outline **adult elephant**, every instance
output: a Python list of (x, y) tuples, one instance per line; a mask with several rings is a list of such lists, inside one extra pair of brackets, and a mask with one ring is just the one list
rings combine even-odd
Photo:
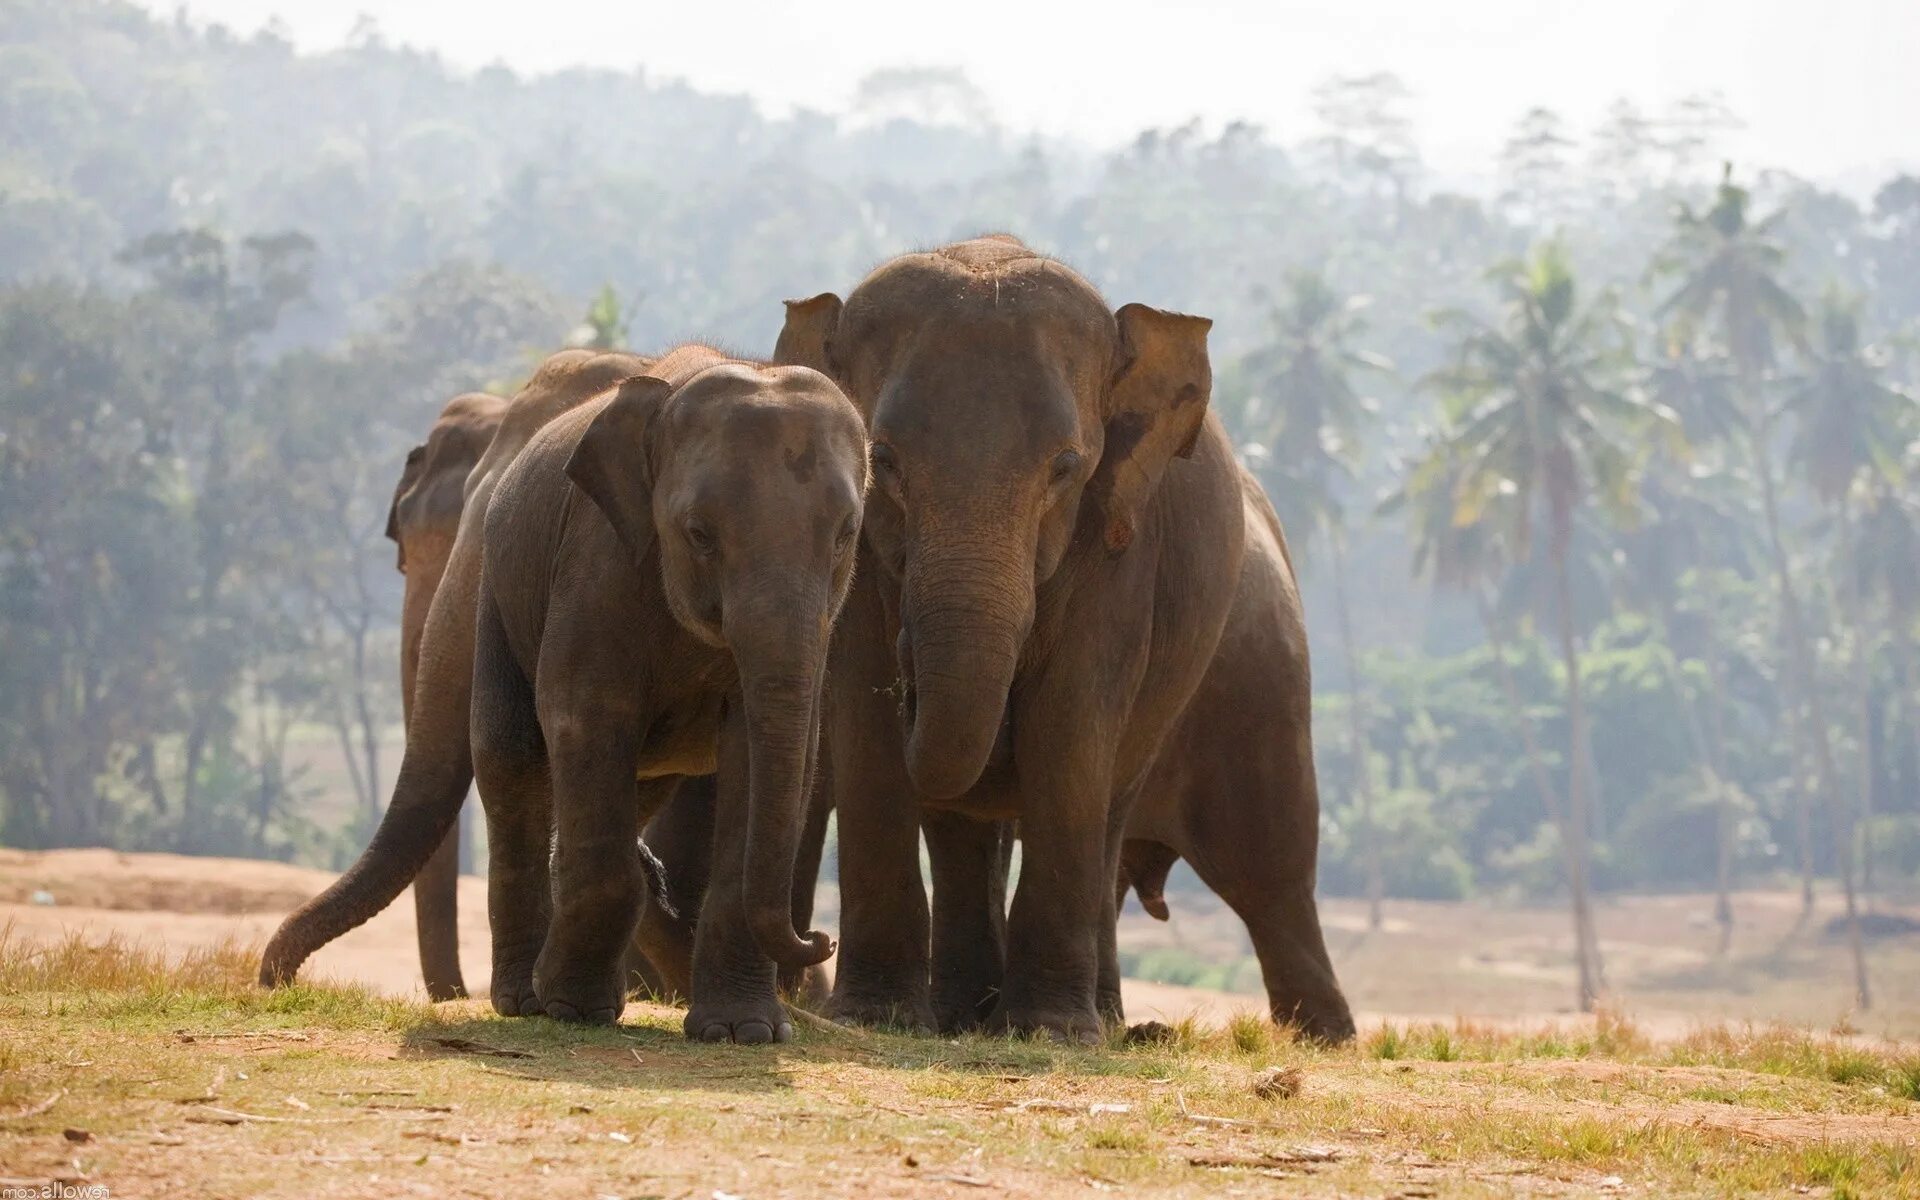
[[(421, 871), (444, 842), (473, 779), (469, 723), (483, 524), (489, 500), (502, 474), (533, 436), (549, 422), (631, 376), (645, 374), (655, 360), (631, 354), (568, 350), (547, 357), (502, 413), (495, 434), (463, 483), (461, 513), (438, 585), (418, 592), (430, 597), (416, 652), (408, 701), (406, 747), (387, 811), (367, 850), (336, 882), (285, 920), (264, 951), (259, 977), (264, 986), (286, 983), (314, 951), (382, 911)], [(441, 988), (459, 979), (450, 908), (447, 919), (432, 922), (434, 946), (422, 945), (424, 967), (430, 953)]]
[[(1271, 1016), (1314, 1040), (1339, 1043), (1354, 1036), (1353, 1018), (1328, 958), (1315, 902), (1319, 806), (1311, 737), (1311, 689), (1308, 647), (1300, 600), (1282, 528), (1257, 480), (1241, 472), (1246, 543), (1233, 609), (1210, 667), (1184, 716), (1160, 754), (1127, 824), (1115, 901), (1132, 885), (1147, 912), (1165, 921), (1164, 880), (1173, 863), (1182, 856), (1244, 922), (1262, 970)], [(1103, 981), (1103, 994), (1118, 998), (1118, 972)]]
[[(425, 441), (408, 453), (390, 508), (385, 534), (397, 544), (397, 568), (405, 575), (401, 623), (401, 667), (403, 714), (410, 725), (421, 648), (431, 601), (446, 572), (464, 508), (466, 482), (493, 439), (509, 403), (503, 398), (475, 391), (447, 401)], [(413, 882), (418, 945), (424, 982), (430, 999), (440, 1001), (466, 996), (458, 955), (457, 901), (460, 837), (451, 831)]]
[[(869, 424), (877, 494), (866, 509), (864, 568), (836, 631), (830, 676), (829, 735), (841, 836), (842, 947), (831, 1010), (844, 1019), (938, 1021), (1092, 1039), (1119, 1004), (1113, 929), (1130, 813), (1219, 809), (1217, 820), (1168, 822), (1139, 846), (1175, 848), (1208, 861), (1192, 830), (1230, 840), (1240, 834), (1233, 797), (1198, 793), (1212, 779), (1168, 779), (1186, 790), (1136, 806), (1214, 685), (1215, 661), (1260, 623), (1235, 610), (1245, 606), (1299, 605), (1259, 578), (1277, 552), (1278, 533), (1251, 519), (1248, 482), (1209, 406), (1208, 320), (1130, 304), (1114, 312), (1083, 277), (1006, 236), (991, 236), (896, 259), (870, 274), (843, 302), (831, 293), (791, 304), (775, 358), (816, 367), (838, 380)], [(1295, 671), (1269, 686), (1295, 690), (1285, 706), (1294, 717), (1247, 733), (1285, 744), (1294, 802), (1309, 816), (1248, 832), (1306, 839), (1273, 860), (1266, 883), (1287, 893), (1299, 953), (1332, 994), (1310, 1004), (1283, 993), (1274, 1009), (1325, 1037), (1352, 1029), (1326, 957), (1311, 896), (1314, 808), (1302, 638)], [(1017, 819), (1024, 864), (1009, 912), (1000, 906), (1009, 822)], [(931, 929), (917, 869), (922, 825), (935, 877)]]

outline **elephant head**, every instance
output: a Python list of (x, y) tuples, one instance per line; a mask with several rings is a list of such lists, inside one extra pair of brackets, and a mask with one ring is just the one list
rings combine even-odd
[(1211, 321), (1130, 303), (1114, 312), (1084, 278), (1007, 237), (997, 235), (891, 261), (864, 280), (844, 302), (830, 294), (790, 303), (775, 360), (810, 365), (840, 382), (868, 424), (876, 492), (864, 526), (875, 563), (900, 585), (899, 665), (912, 693), (906, 761), (917, 788), (934, 799), (953, 798), (974, 785), (990, 759), (1036, 611), (1037, 595), (1072, 557), (1126, 554), (1168, 464), (1191, 453), (1206, 416), (1211, 380), (1206, 338)]
[(389, 510), (385, 535), (397, 544), (397, 567), (406, 577), (402, 616), (403, 702), (410, 707), (421, 640), (432, 596), (445, 572), (462, 513), (467, 478), (490, 445), (507, 408), (507, 400), (486, 393), (466, 393), (447, 402), (425, 441), (409, 452)]
[(641, 569), (658, 569), (673, 616), (694, 638), (732, 654), (749, 746), (749, 826), (743, 873), (748, 924), (763, 951), (783, 966), (799, 967), (822, 961), (833, 951), (829, 937), (816, 931), (800, 937), (793, 928), (791, 883), (818, 734), (820, 697), (830, 629), (849, 588), (868, 476), (865, 430), (858, 413), (831, 380), (805, 367), (760, 368), (732, 363), (707, 368), (678, 386), (651, 376), (629, 378), (589, 423), (566, 468), (571, 480), (605, 515)]

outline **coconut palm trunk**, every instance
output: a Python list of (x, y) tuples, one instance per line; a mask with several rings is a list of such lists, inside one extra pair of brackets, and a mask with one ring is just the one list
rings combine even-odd
[[(1557, 830), (1565, 830), (1568, 819), (1559, 794), (1553, 783), (1534, 724), (1526, 714), (1514, 673), (1507, 657), (1508, 647), (1484, 595), (1475, 590), (1475, 600), (1481, 622), (1487, 633), (1499, 682), (1510, 720), (1521, 739), (1524, 759), (1548, 817)], [(1575, 933), (1576, 953), (1583, 960), (1598, 961), (1597, 936), (1592, 924), (1590, 909), (1579, 907), (1575, 910)], [(1575, 874), (1571, 843), (1562, 833), (1561, 842), (1569, 878)]]
[(1716, 799), (1716, 901), (1715, 918), (1721, 929), (1721, 938), (1718, 953), (1724, 956), (1730, 948), (1733, 928), (1733, 914), (1730, 895), (1734, 837), (1734, 816), (1726, 771), (1724, 717), (1726, 709), (1724, 667), (1716, 646), (1710, 642), (1707, 651), (1711, 706), (1707, 725), (1710, 768), (1718, 788)]
[(1848, 840), (1849, 853), (1861, 856), (1861, 892), (1870, 906), (1873, 892), (1872, 855), (1868, 842), (1871, 838), (1876, 773), (1873, 752), (1872, 662), (1870, 656), (1873, 627), (1861, 581), (1859, 530), (1851, 505), (1843, 495), (1836, 509), (1841, 540), (1849, 622), (1853, 630), (1853, 683), (1856, 705), (1855, 716), (1859, 757), (1859, 799), (1855, 832)]
[[(1778, 588), (1794, 686), (1805, 708), (1806, 726), (1800, 739), (1811, 749), (1817, 790), (1821, 793), (1833, 831), (1843, 891), (1847, 930), (1853, 966), (1856, 1005), (1862, 1012), (1872, 1006), (1858, 914), (1851, 821), (1839, 794), (1825, 711), (1803, 613), (1782, 534), (1775, 485), (1767, 446), (1766, 421), (1757, 418), (1751, 427), (1752, 451), (1760, 484), (1769, 545)], [(1811, 907), (1811, 862), (1805, 861), (1805, 902)], [(1799, 705), (1788, 704), (1797, 726)], [(1810, 859), (1810, 849), (1803, 849), (1803, 855)]]
[(1580, 1012), (1594, 1012), (1602, 985), (1600, 952), (1593, 924), (1589, 886), (1587, 775), (1580, 765), (1577, 749), (1586, 733), (1587, 720), (1573, 616), (1572, 588), (1567, 559), (1571, 535), (1570, 520), (1556, 518), (1551, 551), (1561, 649), (1566, 676), (1570, 755), (1567, 819), (1562, 824), (1562, 835), (1567, 851), (1570, 893), (1576, 930)]
[(1376, 820), (1364, 694), (1357, 658), (1346, 579), (1344, 535), (1338, 528), (1329, 528), (1327, 537), (1332, 561), (1332, 573), (1349, 687), (1350, 741), (1358, 803), (1360, 807), (1369, 930), (1378, 931), (1383, 925), (1384, 872), (1380, 844), (1380, 833)]

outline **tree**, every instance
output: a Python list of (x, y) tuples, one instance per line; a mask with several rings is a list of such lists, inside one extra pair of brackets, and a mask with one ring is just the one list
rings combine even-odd
[[(1516, 491), (1499, 489), (1470, 520), (1462, 521), (1459, 500), (1465, 484), (1466, 457), (1442, 435), (1431, 440), (1420, 458), (1405, 473), (1405, 482), (1380, 505), (1381, 516), (1404, 512), (1410, 519), (1413, 548), (1412, 574), (1427, 577), (1435, 588), (1468, 594), (1486, 635), (1508, 722), (1522, 743), (1524, 762), (1540, 802), (1542, 816), (1557, 830), (1565, 830), (1568, 818), (1509, 656), (1508, 634), (1494, 598), (1512, 569), (1511, 535), (1524, 517), (1515, 513)], [(1586, 962), (1595, 943), (1589, 912), (1576, 910), (1576, 956)], [(1563, 854), (1571, 854), (1571, 844), (1561, 836)], [(1575, 874), (1569, 857), (1566, 877)]]
[(1523, 224), (1552, 229), (1565, 217), (1572, 185), (1569, 175), (1569, 153), (1576, 144), (1565, 133), (1560, 115), (1547, 108), (1535, 106), (1518, 121), (1500, 153), (1500, 169), (1504, 184), (1501, 200)]
[[(1488, 324), (1456, 309), (1435, 318), (1454, 339), (1453, 360), (1426, 380), (1443, 396), (1447, 453), (1458, 456), (1455, 520), (1468, 525), (1484, 519), (1502, 495), (1511, 495), (1509, 535), (1523, 554), (1529, 549), (1535, 512), (1543, 524), (1556, 600), (1559, 639), (1566, 681), (1570, 745), (1579, 748), (1587, 735), (1569, 562), (1577, 511), (1594, 499), (1624, 520), (1635, 506), (1635, 465), (1628, 438), (1678, 430), (1670, 415), (1633, 393), (1627, 378), (1633, 360), (1630, 337), (1609, 294), (1582, 305), (1565, 253), (1549, 242), (1525, 259), (1502, 264), (1489, 275), (1500, 299), (1497, 321)], [(1569, 774), (1567, 818), (1560, 831), (1566, 842), (1579, 962), (1581, 1011), (1592, 1011), (1601, 984), (1600, 957), (1590, 918), (1587, 781), (1576, 756)]]
[(1384, 192), (1392, 198), (1397, 221), (1404, 216), (1414, 181), (1420, 170), (1420, 158), (1413, 136), (1413, 123), (1403, 109), (1412, 96), (1404, 81), (1388, 71), (1363, 75), (1333, 77), (1318, 84), (1310, 95), (1310, 107), (1325, 131), (1315, 144), (1337, 182), (1372, 196)]
[[(1820, 500), (1828, 506), (1839, 533), (1842, 597), (1851, 631), (1859, 757), (1859, 802), (1853, 817), (1870, 829), (1874, 804), (1872, 663), (1873, 623), (1866, 612), (1865, 582), (1856, 507), (1879, 488), (1904, 483), (1903, 455), (1914, 427), (1912, 400), (1883, 381), (1878, 356), (1861, 343), (1860, 302), (1830, 290), (1822, 299), (1815, 324), (1818, 334), (1805, 354), (1806, 367), (1789, 381), (1783, 408), (1796, 424), (1788, 455)], [(1865, 972), (1853, 895), (1855, 820), (1836, 816), (1835, 834), (1846, 892), (1859, 993), (1866, 996)]]
[(1653, 160), (1661, 149), (1655, 124), (1629, 99), (1619, 98), (1611, 104), (1604, 119), (1594, 130), (1590, 139), (1589, 167), (1597, 186), (1616, 202), (1644, 190), (1650, 181)]
[(1391, 370), (1390, 362), (1355, 346), (1366, 330), (1363, 313), (1371, 301), (1365, 296), (1342, 297), (1320, 273), (1302, 270), (1289, 277), (1286, 293), (1270, 313), (1272, 341), (1247, 356), (1242, 370), (1263, 403), (1251, 417), (1260, 431), (1268, 473), (1266, 487), (1286, 528), (1319, 534), (1329, 549), (1348, 682), (1351, 748), (1363, 833), (1370, 929), (1380, 929), (1384, 878), (1374, 802), (1364, 685), (1357, 656), (1347, 584), (1345, 508), (1341, 498), (1361, 454), (1362, 429), (1376, 406), (1357, 391), (1351, 379), (1353, 372)]
[(182, 775), (181, 832), (193, 837), (202, 782), (201, 769), (209, 749), (236, 721), (230, 702), (244, 670), (251, 636), (245, 602), (230, 586), (248, 550), (262, 543), (256, 530), (268, 511), (253, 503), (241, 479), (236, 434), (251, 397), (251, 357), (256, 341), (273, 330), (286, 309), (306, 296), (314, 244), (299, 232), (247, 237), (235, 245), (219, 232), (196, 227), (149, 235), (123, 251), (121, 260), (148, 273), (154, 294), (174, 303), (202, 328), (175, 347), (178, 353), (166, 364), (165, 385), (178, 404), (182, 449), (197, 473), (192, 490), (195, 580), (190, 603), (196, 618), (187, 639), (186, 691), (189, 716)]
[(19, 846), (79, 846), (116, 842), (125, 828), (104, 784), (122, 757), (160, 815), (173, 816), (153, 741), (176, 725), (181, 640), (191, 618), (181, 601), (190, 580), (191, 528), (176, 498), (183, 474), (171, 445), (169, 412), (127, 305), (96, 291), (50, 283), (0, 295), (0, 355), (9, 376), (0, 398), (0, 574), (0, 792), (0, 839)]
[[(1778, 278), (1785, 253), (1771, 235), (1783, 216), (1778, 211), (1757, 224), (1748, 220), (1750, 193), (1732, 183), (1729, 165), (1711, 208), (1702, 214), (1683, 204), (1677, 212), (1674, 232), (1654, 267), (1656, 274), (1679, 275), (1680, 283), (1659, 308), (1662, 316), (1682, 316), (1715, 331), (1731, 368), (1739, 413), (1739, 436), (1747, 445), (1748, 464), (1758, 485), (1791, 663), (1793, 697), (1787, 706), (1797, 759), (1806, 760), (1808, 743), (1826, 746), (1825, 724), (1816, 718), (1810, 735), (1800, 706), (1815, 704), (1811, 651), (1782, 529), (1771, 443), (1772, 411), (1764, 391), (1777, 360), (1776, 343), (1781, 338), (1799, 340), (1805, 313)], [(1803, 790), (1797, 812), (1804, 904), (1811, 909), (1814, 870), (1809, 801)], [(1821, 789), (1831, 791), (1830, 751), (1816, 755)]]

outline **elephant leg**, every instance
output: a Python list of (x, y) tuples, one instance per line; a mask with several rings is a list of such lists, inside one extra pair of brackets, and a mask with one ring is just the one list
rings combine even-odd
[[(646, 880), (638, 844), (640, 822), (633, 782), (639, 756), (639, 735), (632, 723), (617, 715), (587, 717), (584, 708), (569, 704), (569, 713), (548, 721), (554, 809), (554, 911), (552, 924), (535, 969), (535, 991), (547, 1016), (560, 1020), (604, 1024), (617, 1022), (626, 996), (621, 962), (638, 923)], [(672, 784), (653, 781), (656, 794)]]
[[(1024, 791), (1020, 830), (1024, 863), (1009, 915), (1007, 968), (1001, 996), (992, 1024), (1016, 1033), (1041, 1033), (1066, 1040), (1096, 1042), (1103, 1032), (1096, 999), (1104, 925), (1112, 921), (1115, 862), (1110, 862), (1108, 807), (1114, 800), (1102, 739), (1088, 731), (1062, 747), (1044, 744), (1054, 733), (1031, 728), (1022, 731), (1016, 719), (1016, 758), (1034, 764), (1022, 779)], [(1043, 741), (1023, 754), (1029, 737)]]
[(1005, 967), (1007, 851), (1012, 833), (1006, 823), (978, 820), (961, 814), (930, 810), (921, 819), (933, 875), (931, 995), (934, 1016), (940, 1032), (951, 1033), (977, 1027), (986, 1020), (997, 1000)]
[(1351, 1011), (1335, 976), (1324, 942), (1311, 883), (1296, 880), (1266, 895), (1234, 894), (1209, 881), (1245, 923), (1261, 966), (1273, 1021), (1294, 1029), (1306, 1039), (1327, 1044), (1342, 1044), (1354, 1038), (1355, 1027)]
[[(666, 889), (677, 915), (669, 915), (649, 898), (645, 900), (633, 943), (638, 961), (630, 965), (653, 972), (646, 985), (661, 999), (685, 1001), (692, 995), (692, 960), (696, 921), (707, 887), (714, 832), (714, 789), (712, 776), (680, 777), (669, 798), (644, 826), (643, 839), (664, 865)], [(640, 784), (643, 794), (650, 784)]]
[(417, 940), (427, 993), (431, 1001), (440, 1001), (463, 998), (467, 995), (459, 964), (457, 892), (459, 871), (459, 828), (451, 830), (412, 884), (416, 921)]
[(476, 643), (471, 721), (473, 766), (487, 823), (489, 846), (488, 894), (492, 950), (491, 1000), (497, 1012), (507, 1017), (539, 1013), (533, 980), (535, 966), (546, 939), (550, 918), (550, 873), (551, 787), (545, 750), (534, 711), (532, 688), (506, 648), (495, 614), (482, 614)]
[(930, 1031), (935, 1026), (929, 996), (929, 915), (920, 865), (920, 823), (915, 791), (907, 774), (894, 695), (888, 690), (897, 674), (871, 582), (863, 572), (856, 581), (836, 628), (829, 672), (827, 747), (833, 761), (832, 786), (839, 831), (840, 945), (828, 1015), (844, 1023), (899, 1024)]
[(1260, 963), (1273, 1019), (1311, 1039), (1336, 1045), (1354, 1037), (1354, 1022), (1327, 952), (1314, 894), (1315, 873), (1311, 857), (1303, 858), (1301, 837), (1311, 837), (1298, 820), (1256, 819), (1263, 809), (1255, 808), (1254, 819), (1203, 826), (1206, 836), (1195, 837), (1181, 850), (1203, 882), (1233, 909), (1245, 924)]
[(745, 717), (737, 700), (730, 702), (721, 723), (716, 772), (715, 832), (708, 885), (696, 927), (692, 971), (692, 1003), (683, 1024), (690, 1039), (761, 1044), (791, 1041), (792, 1028), (778, 997), (775, 964), (757, 946), (747, 924), (743, 878), (750, 802), (748, 740)]

